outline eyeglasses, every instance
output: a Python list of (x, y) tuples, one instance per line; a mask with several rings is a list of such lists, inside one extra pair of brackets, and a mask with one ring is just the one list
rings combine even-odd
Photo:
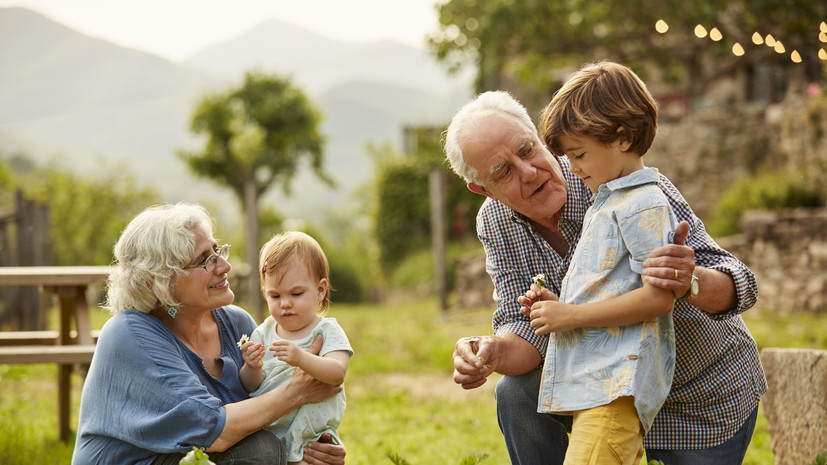
[(213, 254), (208, 257), (201, 263), (197, 265), (186, 266), (182, 269), (202, 268), (208, 272), (212, 272), (217, 265), (219, 256), (225, 260), (225, 261), (229, 258), (230, 254), (231, 245), (225, 244), (219, 248), (217, 252)]

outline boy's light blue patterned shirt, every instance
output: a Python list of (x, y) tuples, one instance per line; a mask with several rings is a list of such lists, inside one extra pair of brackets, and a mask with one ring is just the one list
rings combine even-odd
[[(550, 335), (541, 384), (538, 411), (542, 413), (557, 413), (577, 411), (605, 405), (622, 396), (633, 396), (640, 421), (647, 432), (668, 394), (674, 373), (675, 347), (672, 317), (671, 313), (639, 324), (606, 328), (580, 328)], [(563, 281), (560, 297), (561, 302), (576, 304), (604, 301), (641, 287), (642, 263), (655, 248), (671, 243), (677, 220), (663, 192), (657, 187), (658, 173), (655, 168), (646, 168), (600, 186), (592, 205), (586, 213), (581, 238), (573, 254), (570, 268)]]

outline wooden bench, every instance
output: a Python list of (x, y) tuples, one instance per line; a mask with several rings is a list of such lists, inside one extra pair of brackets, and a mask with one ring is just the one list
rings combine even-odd
[(93, 344), (89, 345), (46, 345), (14, 346), (0, 347), (0, 364), (30, 364), (45, 363), (74, 364), (79, 363), (86, 364), (90, 364), (96, 346)]
[[(0, 267), (0, 286), (37, 286), (41, 293), (57, 296), (59, 303), (58, 331), (0, 331), (0, 364), (56, 363), (58, 367), (58, 435), (61, 440), (68, 440), (70, 436), (70, 412), (71, 374), (75, 366), (80, 366), (79, 374), (85, 377), (85, 368), (91, 362), (98, 332), (91, 330), (90, 314), (86, 294), (88, 286), (105, 282), (112, 268), (103, 266), (24, 266), (20, 267)], [(73, 326), (78, 331), (70, 331)]]
[[(40, 345), (51, 346), (60, 345), (58, 331), (0, 331), (0, 347), (13, 346), (19, 346)], [(69, 335), (68, 344), (82, 344), (78, 339), (77, 332), (72, 330)], [(98, 330), (90, 331), (92, 343), (97, 341), (100, 331)]]

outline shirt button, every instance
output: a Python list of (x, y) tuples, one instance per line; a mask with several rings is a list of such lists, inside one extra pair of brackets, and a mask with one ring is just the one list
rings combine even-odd
[(639, 358), (638, 355), (634, 354), (631, 354), (627, 357), (631, 360), (637, 360)]

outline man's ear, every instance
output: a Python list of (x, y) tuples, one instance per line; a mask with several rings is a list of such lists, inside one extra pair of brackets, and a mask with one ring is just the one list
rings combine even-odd
[(485, 188), (485, 187), (474, 183), (468, 182), (467, 185), (468, 189), (474, 193), (482, 195), (493, 198), (490, 194)]

